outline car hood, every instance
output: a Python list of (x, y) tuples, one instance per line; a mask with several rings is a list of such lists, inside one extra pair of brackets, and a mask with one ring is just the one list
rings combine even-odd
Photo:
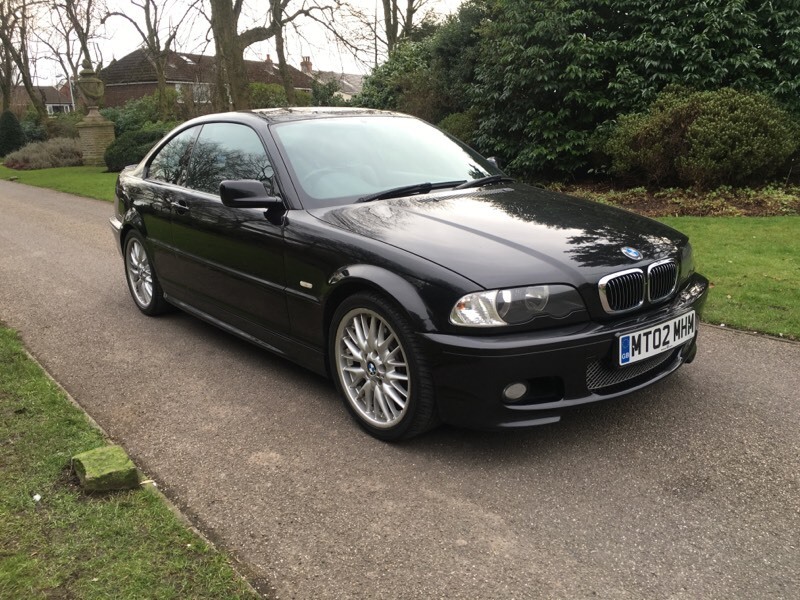
[[(686, 242), (686, 237), (665, 225), (624, 210), (520, 184), (506, 187), (444, 192), (309, 211), (315, 216), (331, 224), (408, 251), (449, 269), (488, 289), (540, 283), (565, 283), (578, 286), (588, 282), (595, 282), (606, 273), (649, 263), (660, 258), (679, 256), (678, 248)], [(622, 253), (622, 247), (631, 247), (642, 253), (642, 259), (632, 260)]]

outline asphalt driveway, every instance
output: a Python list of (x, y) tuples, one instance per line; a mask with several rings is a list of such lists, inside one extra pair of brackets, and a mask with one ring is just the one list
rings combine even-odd
[(485, 433), (444, 428), (402, 445), (386, 445), (360, 432), (326, 381), (180, 312), (154, 319), (142, 316), (131, 302), (107, 221), (112, 209), (110, 204), (0, 181), (0, 320), (19, 330), (27, 346), (46, 368), (203, 530), (242, 561), (244, 571), (261, 590), (279, 598), (800, 598), (800, 344), (703, 326), (697, 360), (657, 386), (627, 398), (577, 410), (558, 424), (519, 432)]

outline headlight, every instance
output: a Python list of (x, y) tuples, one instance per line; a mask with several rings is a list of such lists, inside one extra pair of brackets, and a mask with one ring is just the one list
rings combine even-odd
[(681, 280), (691, 275), (695, 270), (695, 266), (692, 246), (688, 241), (686, 245), (682, 250), (680, 270), (681, 272)]
[(471, 293), (461, 298), (451, 311), (450, 322), (456, 325), (471, 327), (492, 327), (524, 324), (540, 316), (549, 316), (555, 318), (563, 318), (576, 311), (584, 309), (583, 303), (576, 289), (563, 285), (541, 285)]

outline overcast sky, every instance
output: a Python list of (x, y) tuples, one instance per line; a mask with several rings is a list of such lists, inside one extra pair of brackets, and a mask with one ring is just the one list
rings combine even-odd
[[(307, 20), (297, 22), (302, 38), (290, 30), (287, 35), (286, 49), (288, 62), (297, 68), (303, 56), (311, 56), (314, 69), (353, 73), (367, 73), (372, 66), (356, 60), (342, 48), (338, 47), (332, 37), (322, 26)], [(106, 22), (104, 40), (98, 42), (104, 64), (110, 63), (113, 58), (121, 58), (140, 46), (142, 39), (131, 24), (123, 18), (113, 17)], [(208, 40), (208, 24), (205, 18), (199, 14), (184, 23), (178, 46), (178, 51), (210, 54), (214, 53), (213, 41)], [(251, 0), (252, 9), (246, 6), (239, 24), (239, 30), (265, 24), (263, 3)], [(52, 84), (64, 78), (54, 61), (43, 60), (37, 63), (37, 73), (40, 84)], [(264, 60), (269, 53), (274, 61), (276, 57), (273, 41), (253, 45), (245, 51), (245, 58), (252, 60)], [(453, 13), (464, 0), (428, 0), (426, 7), (441, 15)], [(136, 20), (142, 13), (127, 0), (107, 0), (108, 10), (124, 12)], [(374, 14), (377, 0), (350, 0), (351, 4), (358, 6), (366, 13)], [(185, 13), (186, 0), (166, 0), (165, 4), (171, 7), (172, 15)], [(364, 57), (370, 61), (375, 61), (371, 54)]]

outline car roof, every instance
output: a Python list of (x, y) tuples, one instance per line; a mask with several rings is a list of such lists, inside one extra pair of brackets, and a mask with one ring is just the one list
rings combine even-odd
[(260, 109), (230, 112), (213, 113), (197, 117), (181, 124), (175, 131), (182, 130), (188, 127), (217, 122), (237, 122), (254, 126), (260, 122), (269, 124), (307, 120), (318, 120), (342, 117), (365, 116), (378, 116), (415, 119), (415, 117), (402, 113), (361, 108), (343, 107), (292, 107), (290, 108), (280, 108)]
[(376, 116), (388, 116), (407, 117), (409, 116), (401, 113), (387, 111), (383, 111), (365, 108), (343, 107), (292, 107), (288, 108), (279, 108), (259, 109), (248, 111), (241, 111), (254, 114), (269, 122), (278, 122), (327, 118), (334, 117), (375, 115)]

